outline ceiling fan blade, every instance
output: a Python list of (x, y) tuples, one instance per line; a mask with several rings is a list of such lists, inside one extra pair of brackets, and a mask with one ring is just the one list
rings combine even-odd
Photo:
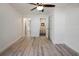
[(42, 5), (45, 7), (55, 7), (55, 5), (47, 4)]
[(31, 9), (31, 11), (32, 11), (38, 7), (33, 7), (35, 8)]
[(35, 3), (30, 3), (28, 4), (37, 5), (36, 3)]
[(38, 3), (29, 3), (29, 4), (38, 6), (42, 6), (42, 4)]

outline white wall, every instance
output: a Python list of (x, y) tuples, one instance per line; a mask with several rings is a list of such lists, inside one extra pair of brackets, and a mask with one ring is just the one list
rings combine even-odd
[[(53, 33), (53, 30), (51, 31), (54, 35), (54, 40), (52, 35), (52, 41), (56, 44), (63, 44), (63, 43), (67, 45), (71, 48), (78, 52), (79, 52), (79, 5), (77, 4), (69, 4), (69, 5), (62, 7), (64, 6), (56, 6), (54, 10), (54, 14), (53, 12), (54, 16), (54, 27), (53, 25), (54, 29), (53, 27), (54, 31)], [(53, 20), (53, 19), (52, 18), (52, 20)], [(52, 23), (53, 23), (53, 22), (52, 21)], [(52, 26), (51, 25), (51, 27), (52, 27)]]
[(55, 15), (50, 15), (48, 21), (48, 38), (54, 42), (54, 17), (53, 16)]
[(31, 36), (34, 37), (38, 37), (39, 36), (40, 26), (40, 17), (35, 15), (31, 17)]
[(54, 32), (53, 31), (54, 34), (54, 39), (52, 39), (54, 43), (58, 44), (62, 44), (64, 39), (65, 31), (65, 12), (63, 7), (60, 7), (56, 6), (54, 10), (54, 14), (53, 12), (54, 15), (52, 20), (55, 20), (51, 23), (54, 23), (53, 27), (52, 25)]
[(8, 4), (0, 4), (0, 52), (2, 52), (4, 50), (17, 40), (22, 36), (22, 23), (20, 22), (22, 22), (21, 18), (22, 19), (20, 15), (21, 14), (19, 14)]
[(40, 18), (42, 17), (46, 18), (46, 24), (48, 29), (48, 16), (45, 15), (41, 16), (43, 14), (34, 15), (34, 14), (30, 16), (31, 20), (31, 36), (34, 37), (39, 37), (40, 29)]
[(73, 49), (79, 52), (79, 5), (73, 5), (69, 6), (66, 10), (66, 34), (65, 32), (66, 36), (64, 42), (65, 43)]

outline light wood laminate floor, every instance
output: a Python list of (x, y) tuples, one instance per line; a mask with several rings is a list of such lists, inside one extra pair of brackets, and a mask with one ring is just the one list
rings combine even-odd
[(65, 45), (63, 44), (58, 44), (54, 45), (51, 41), (52, 40), (49, 40), (45, 37), (35, 37), (31, 38), (27, 38), (21, 39), (19, 40), (7, 49), (2, 53), (0, 55), (3, 56), (75, 56), (79, 55), (79, 54), (74, 51)]

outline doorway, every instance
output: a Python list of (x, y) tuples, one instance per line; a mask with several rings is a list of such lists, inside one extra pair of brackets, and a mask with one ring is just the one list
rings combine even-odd
[(26, 23), (26, 27), (25, 28), (26, 32), (26, 36), (30, 37), (31, 35), (31, 18), (27, 18)]
[(30, 37), (31, 33), (31, 18), (24, 18), (23, 23), (23, 32), (24, 36)]
[(46, 18), (40, 18), (40, 36), (47, 36), (46, 27)]

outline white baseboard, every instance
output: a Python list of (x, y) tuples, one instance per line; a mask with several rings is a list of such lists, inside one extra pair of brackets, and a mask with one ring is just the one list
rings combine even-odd
[(69, 44), (65, 43), (65, 45), (67, 45), (69, 47), (73, 50), (77, 52), (78, 53), (79, 53), (79, 49), (76, 48)]
[(19, 37), (15, 40), (11, 42), (7, 45), (1, 49), (0, 48), (0, 53), (2, 53), (4, 51), (17, 41), (21, 38), (23, 37), (21, 36)]
[(64, 42), (60, 42), (58, 41), (52, 40), (53, 44), (64, 44)]

